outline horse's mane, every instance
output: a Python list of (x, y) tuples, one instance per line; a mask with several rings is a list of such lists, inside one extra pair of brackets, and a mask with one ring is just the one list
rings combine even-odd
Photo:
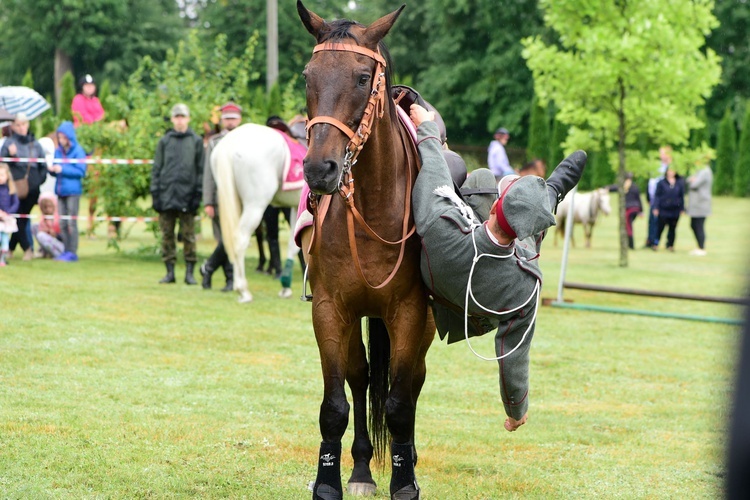
[[(353, 26), (365, 28), (367, 27), (353, 20), (339, 19), (326, 24), (319, 34), (318, 44), (328, 41), (337, 42), (346, 39), (353, 39), (357, 45), (362, 45), (362, 41), (349, 30)], [(392, 81), (392, 61), (390, 53), (385, 42), (381, 40), (378, 45), (381, 54), (386, 62), (385, 74), (386, 86), (386, 100), (390, 101)], [(392, 121), (396, 121), (395, 106), (390, 105), (388, 101), (386, 105)]]

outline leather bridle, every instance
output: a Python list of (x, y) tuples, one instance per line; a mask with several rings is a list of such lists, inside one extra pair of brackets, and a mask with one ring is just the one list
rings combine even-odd
[[(375, 73), (369, 98), (357, 131), (353, 131), (341, 121), (331, 116), (316, 116), (309, 120), (306, 127), (308, 140), (310, 145), (310, 129), (317, 124), (328, 124), (337, 128), (349, 138), (339, 183), (338, 190), (348, 208), (347, 212), (347, 225), (350, 250), (360, 276), (369, 287), (375, 289), (383, 288), (393, 279), (403, 260), (406, 242), (415, 232), (415, 226), (409, 228), (412, 176), (411, 169), (407, 168), (408, 173), (402, 229), (402, 238), (396, 241), (389, 241), (382, 238), (369, 226), (355, 206), (354, 199), (354, 181), (351, 170), (371, 133), (376, 118), (382, 118), (385, 110), (385, 74), (386, 62), (379, 50), (375, 52), (365, 47), (337, 42), (325, 42), (314, 46), (313, 54), (323, 51), (339, 51), (352, 52), (369, 57), (376, 62)], [(400, 245), (400, 253), (395, 267), (386, 279), (377, 286), (372, 285), (364, 275), (358, 255), (354, 225), (355, 218), (372, 237), (388, 245)], [(309, 206), (314, 215), (315, 224), (310, 246), (310, 254), (314, 247), (315, 235), (320, 233), (323, 220), (330, 204), (330, 196), (323, 197), (318, 204), (318, 197), (310, 192)]]

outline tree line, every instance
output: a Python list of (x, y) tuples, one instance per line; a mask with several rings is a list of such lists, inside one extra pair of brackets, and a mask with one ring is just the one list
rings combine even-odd
[[(45, 118), (51, 127), (64, 116), (71, 83), (87, 72), (96, 77), (109, 118), (132, 118), (144, 106), (158, 106), (148, 111), (162, 129), (161, 115), (175, 99), (206, 103), (201, 116), (206, 118), (219, 95), (235, 98), (263, 114), (295, 114), (303, 104), (304, 84), (299, 75), (310, 56), (313, 40), (300, 24), (293, 1), (279, 2), (279, 86), (268, 96), (265, 87), (266, 0), (83, 0), (72, 2), (0, 0), (0, 22), (5, 36), (0, 41), (0, 83), (10, 85), (32, 80), (36, 89), (56, 103), (59, 116)], [(552, 21), (553, 5), (543, 0), (521, 0), (499, 3), (494, 0), (424, 0), (409, 3), (388, 38), (396, 81), (414, 86), (439, 109), (448, 126), (449, 143), (486, 146), (497, 126), (510, 129), (514, 146), (526, 148), (526, 158), (540, 157), (553, 167), (560, 158), (574, 117), (560, 113), (560, 104), (540, 93), (525, 53), (524, 40), (536, 39), (550, 47), (564, 48), (569, 33), (561, 33)], [(750, 14), (742, 0), (712, 0), (633, 2), (604, 1), (588, 14), (589, 3), (567, 0), (556, 3), (567, 13), (572, 32), (579, 33), (604, 11), (616, 16), (618, 6), (626, 5), (687, 24), (698, 8), (711, 10), (717, 21), (703, 32), (702, 53), (713, 52), (721, 58), (721, 77), (713, 88), (706, 91), (703, 104), (684, 111), (691, 117), (674, 126), (695, 126), (684, 148), (705, 144), (716, 151), (717, 192), (747, 196), (746, 161), (747, 137), (747, 103), (750, 98), (750, 55), (747, 27)], [(306, 0), (305, 5), (326, 18), (352, 18), (366, 24), (401, 5), (402, 0), (371, 0), (353, 3), (346, 0)], [(222, 81), (221, 89), (203, 97), (159, 92), (168, 82), (146, 78), (147, 67), (171, 66), (161, 74), (168, 79), (178, 70)], [(582, 188), (616, 181), (616, 147), (612, 141), (595, 135), (587, 138), (594, 153)], [(245, 65), (242, 88), (222, 79), (228, 69), (210, 65), (216, 49), (224, 63), (234, 59)], [(660, 140), (645, 130), (635, 133), (630, 148), (646, 158), (658, 148)], [(679, 78), (667, 68), (657, 68), (653, 81), (679, 92)], [(685, 40), (677, 32), (661, 49), (670, 52)], [(145, 154), (158, 136), (143, 133)], [(571, 79), (571, 85), (584, 89), (593, 82)], [(143, 87), (142, 102), (133, 90), (134, 85)], [(247, 52), (248, 40), (255, 39), (252, 54)], [(202, 87), (179, 90), (207, 93)], [(159, 99), (145, 98), (147, 92), (155, 92)], [(629, 165), (645, 161), (632, 156)], [(224, 36), (220, 51), (216, 39)], [(288, 107), (280, 105), (285, 94)]]

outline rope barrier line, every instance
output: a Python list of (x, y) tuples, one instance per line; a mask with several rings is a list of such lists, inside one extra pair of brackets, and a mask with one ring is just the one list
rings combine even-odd
[(50, 158), (49, 161), (45, 158), (29, 158), (7, 157), (0, 157), (0, 162), (11, 163), (58, 163), (69, 164), (74, 163), (97, 164), (135, 165), (148, 165), (153, 164), (153, 159), (116, 159), (94, 158), (76, 159), (54, 158)]
[[(147, 217), (125, 216), (100, 216), (89, 218), (87, 215), (79, 216), (61, 215), (56, 218), (59, 220), (86, 220), (122, 222), (154, 222), (160, 219), (157, 217)], [(9, 214), (9, 215), (17, 218), (30, 219), (38, 219), (43, 218), (49, 220), (55, 219), (55, 217), (48, 215), (44, 216), (25, 214)], [(196, 216), (194, 220), (200, 220), (200, 216)]]

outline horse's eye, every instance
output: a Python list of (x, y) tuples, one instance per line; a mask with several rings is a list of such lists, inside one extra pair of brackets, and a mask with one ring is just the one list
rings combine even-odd
[(358, 85), (362, 87), (362, 86), (366, 86), (370, 80), (371, 76), (368, 74), (366, 75), (361, 75), (358, 82)]

